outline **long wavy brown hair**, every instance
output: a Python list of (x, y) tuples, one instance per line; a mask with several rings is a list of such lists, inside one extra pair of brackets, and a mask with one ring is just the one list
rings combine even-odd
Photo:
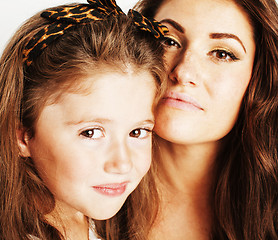
[[(239, 7), (245, 11), (253, 27), (256, 49), (252, 77), (243, 101), (238, 119), (232, 131), (224, 138), (223, 147), (219, 153), (216, 163), (217, 171), (214, 182), (214, 189), (212, 194), (214, 201), (212, 208), (214, 213), (212, 226), (211, 239), (220, 240), (271, 240), (278, 239), (278, 8), (275, 0), (233, 0)], [(154, 17), (161, 6), (166, 0), (141, 0), (135, 8), (148, 17)]]
[[(154, 40), (153, 36), (138, 29), (133, 23), (131, 19), (125, 16), (110, 17), (105, 20), (92, 22), (85, 25), (79, 25), (75, 29), (59, 38), (45, 49), (33, 62), (28, 68), (23, 63), (23, 49), (31, 38), (50, 22), (40, 17), (40, 12), (26, 22), (15, 34), (5, 49), (0, 61), (0, 186), (1, 190), (0, 197), (0, 240), (30, 239), (30, 234), (44, 240), (63, 239), (63, 235), (46, 221), (45, 214), (49, 213), (54, 209), (55, 203), (54, 197), (43, 182), (37, 172), (31, 158), (21, 158), (17, 142), (17, 129), (22, 126), (32, 135), (34, 131), (34, 125), (44, 105), (50, 101), (54, 102), (64, 91), (77, 91), (83, 87), (79, 79), (87, 74), (104, 66), (117, 68), (124, 71), (127, 66), (131, 66), (135, 69), (145, 70), (151, 73), (157, 83), (157, 98), (162, 88), (164, 72), (162, 60), (163, 50), (159, 42)], [(116, 236), (119, 222), (107, 227), (107, 235)], [(149, 200), (152, 192), (146, 190), (142, 193)]]

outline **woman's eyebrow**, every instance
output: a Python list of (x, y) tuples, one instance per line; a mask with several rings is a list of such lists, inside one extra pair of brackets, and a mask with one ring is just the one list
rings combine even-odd
[(181, 26), (183, 25), (181, 25), (175, 21), (171, 19), (164, 19), (159, 22), (163, 23), (167, 23), (171, 25), (173, 27), (178, 31), (182, 33), (186, 32), (185, 31), (185, 29)]
[(240, 43), (240, 44), (243, 48), (245, 53), (246, 53), (246, 49), (244, 45), (240, 39), (240, 38), (233, 34), (227, 33), (212, 33), (208, 36), (210, 36), (210, 38), (215, 39), (220, 39), (229, 38), (234, 39)]

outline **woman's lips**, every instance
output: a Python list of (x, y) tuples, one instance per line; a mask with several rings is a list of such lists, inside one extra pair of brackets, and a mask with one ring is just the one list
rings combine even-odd
[(119, 196), (123, 194), (125, 192), (128, 182), (124, 182), (122, 183), (118, 183), (106, 184), (94, 186), (93, 187), (94, 190), (99, 193), (108, 196)]
[(193, 98), (186, 94), (170, 91), (164, 96), (163, 101), (168, 106), (183, 110), (197, 111), (204, 110), (202, 106)]

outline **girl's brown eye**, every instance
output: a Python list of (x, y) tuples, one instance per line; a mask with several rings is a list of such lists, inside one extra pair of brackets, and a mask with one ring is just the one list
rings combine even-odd
[(81, 131), (81, 135), (87, 138), (96, 139), (103, 137), (104, 137), (104, 135), (102, 129), (96, 128), (92, 129), (89, 129), (82, 132)]
[(149, 129), (137, 128), (139, 129), (136, 129), (132, 130), (129, 134), (130, 137), (137, 138), (144, 138), (148, 137), (151, 133), (152, 131)]

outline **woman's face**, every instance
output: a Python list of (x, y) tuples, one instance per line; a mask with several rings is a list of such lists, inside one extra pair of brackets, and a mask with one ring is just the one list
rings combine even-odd
[(251, 76), (255, 51), (255, 46), (252, 27), (246, 14), (233, 1), (205, 0), (168, 0), (160, 7), (155, 17), (170, 29), (165, 42), (166, 53), (165, 55), (171, 84), (168, 92), (159, 105), (156, 120), (156, 132), (163, 138), (173, 143), (188, 144), (215, 142), (225, 136), (233, 127), (238, 115), (243, 97), (249, 83)]

